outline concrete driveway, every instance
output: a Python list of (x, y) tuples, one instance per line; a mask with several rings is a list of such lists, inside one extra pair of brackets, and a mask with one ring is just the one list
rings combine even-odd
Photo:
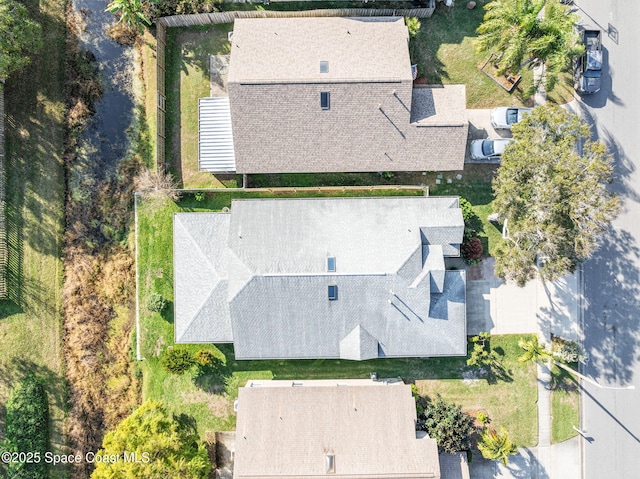
[(494, 258), (487, 258), (481, 263), (480, 270), (473, 271), (470, 277), (481, 278), (467, 281), (467, 324), (468, 334), (477, 334), (483, 330), (495, 334), (523, 334), (543, 332), (547, 334), (552, 333), (563, 338), (577, 341), (582, 339), (579, 326), (580, 287), (580, 277), (577, 273), (551, 283), (544, 283), (539, 280), (531, 281), (522, 288), (497, 278), (493, 275)]
[(478, 163), (499, 164), (499, 160), (475, 160), (471, 159), (469, 145), (472, 140), (490, 138), (511, 138), (511, 132), (507, 130), (495, 130), (491, 124), (491, 109), (467, 109), (467, 118), (469, 122), (469, 127), (467, 148), (465, 158), (465, 163)]

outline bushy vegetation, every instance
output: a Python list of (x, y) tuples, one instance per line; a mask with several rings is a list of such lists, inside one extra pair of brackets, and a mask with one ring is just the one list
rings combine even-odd
[(48, 398), (41, 381), (33, 376), (28, 376), (14, 389), (6, 405), (6, 445), (8, 450), (18, 452), (31, 452), (40, 454), (40, 461), (31, 463), (20, 463), (12, 462), (7, 467), (8, 477), (12, 479), (47, 479), (47, 464), (44, 460), (44, 453), (48, 450), (49, 436), (49, 415)]
[(196, 364), (196, 359), (192, 353), (189, 350), (181, 348), (168, 349), (162, 356), (161, 361), (162, 366), (167, 372), (180, 375), (185, 373)]
[(212, 467), (205, 446), (200, 442), (192, 419), (186, 416), (177, 417), (170, 414), (162, 403), (154, 401), (146, 401), (135, 412), (125, 419), (112, 431), (105, 435), (102, 449), (97, 452), (96, 456), (122, 455), (124, 451), (135, 456), (136, 461), (98, 462), (91, 479), (126, 479), (157, 478), (208, 479)]
[(157, 312), (161, 313), (166, 307), (166, 301), (160, 293), (153, 292), (147, 297), (146, 306), (149, 311), (153, 312)]
[(482, 258), (484, 250), (480, 238), (476, 236), (469, 239), (465, 239), (461, 246), (461, 254), (468, 264), (475, 264), (479, 262)]
[(422, 408), (422, 412), (418, 419), (418, 428), (427, 432), (429, 436), (437, 441), (440, 452), (444, 452), (453, 453), (470, 449), (470, 436), (475, 430), (473, 424), (473, 418), (466, 413), (462, 411), (461, 406), (455, 404), (444, 400), (439, 394), (433, 401), (423, 398), (418, 399)]
[(506, 429), (501, 428), (497, 431), (487, 426), (480, 436), (478, 443), (478, 448), (485, 459), (500, 461), (504, 466), (508, 465), (509, 460), (509, 456), (517, 453), (517, 448), (512, 442)]

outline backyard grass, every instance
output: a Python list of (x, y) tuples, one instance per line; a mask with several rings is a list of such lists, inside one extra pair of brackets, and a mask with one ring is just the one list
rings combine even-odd
[[(428, 84), (466, 84), (467, 107), (471, 109), (486, 108), (508, 105), (532, 105), (533, 72), (526, 68), (521, 72), (522, 80), (517, 88), (511, 93), (506, 92), (479, 69), (486, 61), (489, 55), (477, 53), (472, 39), (477, 36), (476, 29), (481, 23), (485, 11), (483, 7), (491, 0), (477, 0), (477, 6), (472, 10), (466, 10), (466, 2), (459, 2), (450, 9), (439, 3), (432, 17), (428, 19), (421, 19), (422, 26), (420, 31), (413, 41), (412, 52), (412, 62), (418, 64), (419, 74), (425, 78)], [(565, 103), (573, 99), (573, 88), (566, 83), (570, 74), (565, 74), (560, 80), (558, 87), (548, 96), (548, 100), (559, 103)]]
[[(233, 28), (233, 24), (220, 24), (201, 27), (177, 28), (168, 29), (166, 53), (166, 160), (170, 165), (170, 169), (185, 188), (199, 188), (226, 187), (210, 173), (198, 172), (198, 99), (210, 96), (209, 55), (230, 54), (230, 44), (226, 36)], [(155, 87), (151, 92), (155, 95)]]
[[(518, 336), (496, 337), (492, 340), (492, 346), (505, 353), (504, 366), (512, 371), (510, 382), (499, 380), (490, 386), (485, 378), (468, 383), (462, 380), (462, 373), (467, 370), (465, 358), (403, 359), (389, 359), (358, 362), (342, 360), (252, 361), (235, 361), (232, 345), (195, 345), (183, 346), (195, 352), (200, 349), (211, 350), (224, 364), (218, 376), (196, 378), (193, 373), (180, 376), (168, 374), (160, 365), (159, 357), (166, 348), (173, 345), (173, 310), (172, 215), (176, 212), (203, 211), (218, 211), (231, 205), (231, 198), (275, 197), (274, 193), (253, 191), (241, 192), (209, 192), (203, 201), (198, 201), (189, 193), (179, 203), (167, 200), (162, 203), (142, 200), (138, 208), (139, 237), (138, 246), (142, 353), (146, 360), (141, 363), (143, 374), (143, 397), (164, 400), (173, 412), (193, 415), (199, 432), (227, 430), (236, 427), (232, 401), (237, 397), (237, 388), (250, 379), (272, 379), (367, 378), (373, 370), (381, 377), (401, 377), (407, 381), (417, 381), (427, 394), (435, 387), (445, 395), (462, 397), (461, 404), (470, 408), (476, 406), (490, 410), (494, 419), (515, 431), (515, 424), (521, 424), (515, 437), (521, 445), (535, 445), (537, 432), (536, 411), (535, 367), (517, 363), (516, 358), (521, 353), (517, 345)], [(412, 191), (380, 190), (348, 190), (331, 194), (338, 196), (362, 196), (407, 194), (422, 195), (421, 190)], [(169, 303), (164, 313), (153, 313), (144, 309), (145, 298), (153, 291), (160, 293)], [(328, 192), (318, 193), (287, 191), (277, 197), (328, 196)], [(498, 412), (499, 397), (503, 397), (509, 405)], [(475, 192), (477, 198), (483, 198), (477, 189), (470, 186), (466, 193)], [(476, 391), (487, 396), (486, 402), (475, 397)]]
[[(63, 232), (64, 182), (62, 154), (65, 122), (64, 65), (66, 30), (64, 13), (66, 2), (59, 0), (25, 1), (33, 18), (42, 25), (44, 48), (23, 71), (11, 76), (5, 84), (6, 134), (6, 223), (8, 242), (7, 286), (9, 299), (0, 302), (0, 428), (0, 434), (4, 434), (5, 404), (11, 389), (27, 374), (33, 373), (43, 379), (50, 400), (51, 434), (51, 450), (61, 454), (66, 446), (63, 431), (66, 392), (62, 369), (60, 294), (62, 281), (61, 249)], [(65, 468), (56, 468), (51, 471), (51, 477), (67, 477)]]
[(491, 336), (491, 347), (502, 354), (502, 364), (509, 373), (506, 380), (498, 379), (492, 382), (485, 379), (462, 379), (459, 372), (457, 378), (436, 380), (430, 379), (415, 381), (421, 394), (433, 397), (438, 393), (445, 399), (459, 404), (466, 410), (486, 410), (491, 420), (491, 425), (496, 428), (502, 426), (506, 428), (515, 444), (520, 447), (528, 447), (537, 445), (538, 428), (537, 409), (537, 370), (535, 364), (521, 364), (516, 359), (523, 353), (517, 342), (523, 335)]
[(555, 366), (551, 370), (553, 381), (553, 387), (551, 391), (552, 438), (552, 443), (556, 443), (564, 441), (578, 434), (573, 428), (573, 426), (579, 427), (580, 423), (579, 414), (579, 393), (577, 381), (566, 371)]
[(150, 155), (152, 161), (150, 166), (155, 170), (157, 123), (157, 103), (156, 86), (157, 78), (156, 55), (156, 45), (155, 40), (149, 32), (147, 31), (138, 39), (137, 46), (137, 50), (141, 64), (142, 88), (141, 96), (143, 95), (145, 118), (149, 136), (151, 139), (150, 144), (151, 148)]

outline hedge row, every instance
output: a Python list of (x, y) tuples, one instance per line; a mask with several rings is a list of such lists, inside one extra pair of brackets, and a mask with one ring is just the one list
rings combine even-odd
[(48, 398), (41, 381), (33, 376), (27, 376), (13, 391), (6, 405), (6, 436), (7, 446), (14, 452), (40, 452), (40, 463), (12, 463), (7, 466), (8, 477), (12, 479), (44, 479), (48, 478), (47, 465), (44, 460), (44, 454), (48, 450), (49, 424), (49, 417)]

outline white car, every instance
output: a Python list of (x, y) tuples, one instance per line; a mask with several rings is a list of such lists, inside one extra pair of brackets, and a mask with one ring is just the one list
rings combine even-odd
[(507, 107), (498, 107), (493, 110), (491, 114), (491, 122), (494, 129), (505, 129), (510, 130), (513, 124), (520, 122), (524, 116), (530, 113), (531, 108)]
[(504, 151), (507, 145), (513, 141), (511, 138), (500, 138), (498, 139), (493, 139), (475, 140), (471, 142), (470, 151), (472, 159), (496, 159), (500, 157)]

